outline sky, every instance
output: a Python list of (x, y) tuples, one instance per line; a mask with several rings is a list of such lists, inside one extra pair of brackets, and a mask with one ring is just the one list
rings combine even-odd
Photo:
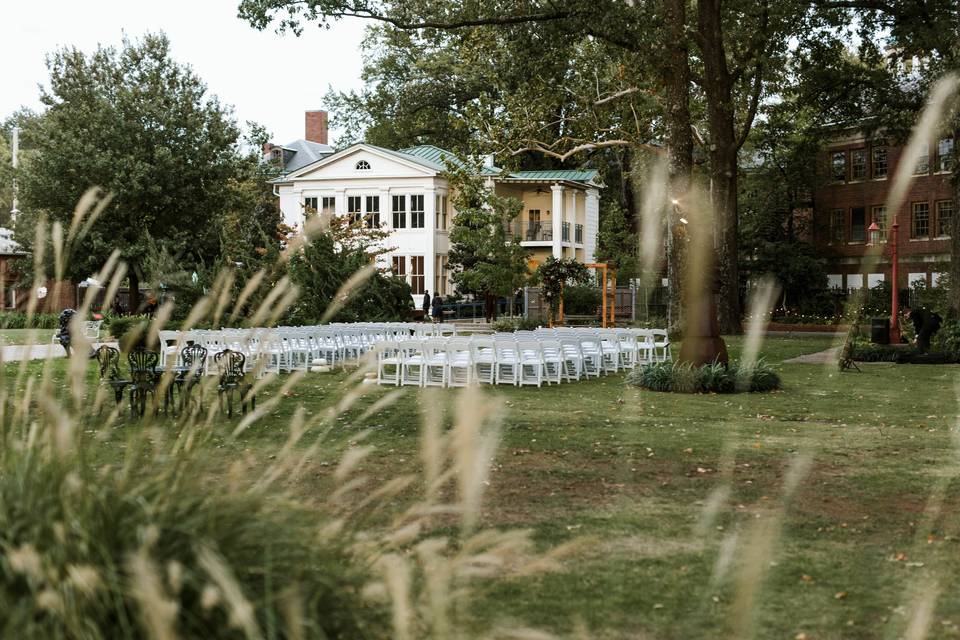
[(330, 86), (339, 92), (362, 87), (359, 45), (367, 22), (357, 19), (339, 21), (328, 30), (310, 25), (299, 38), (291, 34), (280, 35), (271, 29), (259, 32), (236, 17), (238, 0), (42, 0), (37, 3), (0, 0), (0, 20), (4, 33), (0, 40), (0, 120), (22, 106), (40, 109), (38, 85), (47, 81), (45, 54), (64, 46), (75, 46), (88, 53), (100, 45), (119, 45), (124, 35), (134, 39), (147, 32), (165, 32), (170, 39), (173, 57), (179, 62), (190, 64), (212, 93), (234, 108), (237, 122), (252, 120), (264, 125), (278, 144), (304, 137), (304, 110), (323, 108), (323, 97)]

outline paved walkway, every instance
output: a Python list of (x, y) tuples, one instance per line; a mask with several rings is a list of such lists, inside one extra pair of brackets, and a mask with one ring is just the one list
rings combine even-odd
[(839, 361), (840, 351), (842, 347), (835, 347), (814, 353), (807, 354), (786, 360), (783, 363), (795, 364), (793, 363), (808, 364), (835, 364)]
[(33, 345), (11, 345), (2, 347), (2, 357), (4, 362), (20, 361), (26, 359), (44, 359), (48, 357), (60, 358), (65, 357), (64, 349), (58, 344), (35, 344)]

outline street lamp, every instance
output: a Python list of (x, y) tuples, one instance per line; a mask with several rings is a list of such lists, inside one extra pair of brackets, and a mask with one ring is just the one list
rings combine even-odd
[(880, 228), (875, 221), (870, 224), (868, 228), (869, 236), (869, 240), (868, 245), (872, 246), (880, 244)]
[(898, 234), (899, 226), (897, 220), (895, 213), (891, 229), (891, 270), (892, 288), (891, 311), (890, 334), (890, 342), (894, 344), (899, 344), (901, 340), (898, 317), (899, 317), (899, 303), (898, 248)]

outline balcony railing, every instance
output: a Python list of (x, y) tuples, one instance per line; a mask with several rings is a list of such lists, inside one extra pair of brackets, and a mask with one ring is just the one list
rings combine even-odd
[(584, 228), (582, 224), (575, 224), (575, 244), (583, 244)]
[(542, 222), (531, 222), (527, 221), (513, 222), (508, 225), (508, 233), (512, 234), (515, 240), (523, 242), (550, 242), (554, 239), (551, 224), (549, 220)]
[(562, 222), (562, 242), (570, 242), (570, 223), (566, 222)]

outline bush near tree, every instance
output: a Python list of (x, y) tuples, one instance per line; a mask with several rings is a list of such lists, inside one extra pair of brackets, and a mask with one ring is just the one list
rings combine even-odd
[(448, 265), (452, 272), (452, 281), (459, 295), (470, 294), (485, 301), (485, 316), (488, 322), (496, 318), (496, 297), (507, 297), (512, 309), (515, 293), (529, 278), (527, 263), (529, 252), (509, 230), (509, 225), (522, 210), (522, 203), (518, 199), (498, 196), (489, 188), (477, 167), (450, 168), (448, 176), (454, 194), (453, 202), (456, 213), (449, 236), (450, 242)]
[[(309, 238), (303, 246), (292, 250), (287, 268), (291, 282), (299, 289), (299, 295), (287, 315), (286, 321), (291, 324), (306, 325), (316, 324), (324, 319), (344, 284), (355, 274), (367, 267), (388, 250), (380, 242), (388, 233), (378, 229), (368, 228), (363, 221), (352, 221), (344, 216), (327, 216), (322, 221), (316, 218), (308, 219), (305, 232)], [(352, 290), (340, 309), (328, 320), (343, 322), (366, 321), (397, 321), (410, 319), (413, 309), (413, 301), (409, 284), (404, 280), (376, 268), (369, 277)]]

